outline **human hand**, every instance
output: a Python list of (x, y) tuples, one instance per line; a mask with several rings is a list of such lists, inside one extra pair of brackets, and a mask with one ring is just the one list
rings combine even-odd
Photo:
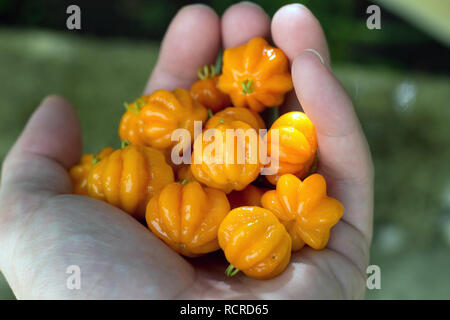
[[(368, 147), (349, 98), (329, 68), (329, 55), (325, 38), (318, 22), (305, 7), (291, 4), (280, 9), (271, 21), (257, 5), (242, 2), (229, 8), (221, 19), (208, 7), (201, 5), (186, 6), (174, 18), (164, 39), (157, 64), (145, 90), (146, 94), (158, 89), (188, 88), (195, 81), (197, 67), (214, 61), (221, 45), (232, 48), (258, 36), (271, 38), (287, 55), (292, 63), (292, 72), (295, 91), (290, 94), (281, 110), (303, 109), (315, 125), (319, 144), (319, 171), (327, 180), (329, 194), (342, 202), (345, 208), (343, 219), (333, 228), (327, 248), (321, 251), (305, 248), (294, 254), (285, 272), (273, 280), (259, 281), (240, 274), (228, 279), (224, 273), (226, 262), (220, 253), (187, 260), (175, 253), (138, 222), (120, 210), (106, 203), (87, 197), (72, 195), (67, 169), (77, 162), (81, 153), (81, 136), (78, 120), (70, 104), (60, 97), (52, 96), (44, 100), (33, 116), (3, 163), (0, 196), (0, 268), (18, 298), (91, 299), (219, 299), (223, 298), (248, 299), (363, 298), (365, 289), (365, 270), (368, 263), (372, 229), (373, 191), (373, 169)], [(66, 268), (77, 264), (81, 270), (81, 290), (68, 290)], [(324, 63), (312, 52), (304, 49), (313, 49), (320, 53)]]

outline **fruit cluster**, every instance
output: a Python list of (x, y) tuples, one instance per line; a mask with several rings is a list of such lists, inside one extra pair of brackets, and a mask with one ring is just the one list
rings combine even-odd
[[(103, 200), (123, 210), (138, 220), (145, 221), (151, 231), (173, 250), (187, 257), (194, 257), (222, 249), (229, 264), (225, 274), (232, 276), (240, 270), (248, 276), (258, 279), (270, 279), (282, 273), (290, 261), (291, 253), (307, 246), (317, 250), (324, 248), (329, 240), (330, 230), (343, 215), (344, 208), (339, 201), (327, 196), (325, 178), (315, 171), (318, 147), (314, 125), (305, 114), (299, 111), (286, 113), (274, 121), (267, 132), (265, 122), (259, 113), (268, 108), (278, 107), (283, 103), (285, 94), (293, 89), (288, 59), (281, 50), (270, 45), (262, 38), (253, 38), (247, 44), (224, 50), (221, 69), (211, 66), (200, 68), (198, 72), (199, 78), (190, 89), (158, 90), (127, 104), (119, 126), (122, 148), (116, 150), (107, 146), (96, 155), (84, 154), (79, 163), (70, 170), (74, 193)], [(199, 131), (195, 127), (200, 122)]]

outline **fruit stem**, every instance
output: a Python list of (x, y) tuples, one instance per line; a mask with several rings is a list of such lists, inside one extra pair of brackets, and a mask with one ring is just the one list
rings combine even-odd
[(127, 110), (136, 113), (137, 115), (144, 106), (145, 106), (146, 102), (141, 96), (134, 101), (133, 106), (133, 108), (130, 103), (124, 102), (124, 105)]
[(124, 102), (124, 105), (126, 109), (127, 110), (137, 114), (139, 113), (139, 110), (136, 108), (132, 108), (129, 103)]
[(207, 109), (209, 119), (210, 118), (214, 117), (213, 116), (213, 113), (211, 109)]
[(181, 181), (180, 184), (183, 185), (187, 183), (188, 181), (189, 180), (185, 179)]
[(146, 103), (144, 99), (141, 97), (139, 98), (137, 98), (135, 102), (138, 112), (139, 111), (144, 107)]
[(92, 164), (93, 166), (98, 163), (101, 159), (99, 157), (95, 156), (93, 158)]
[(197, 70), (197, 74), (199, 78), (199, 79), (203, 80), (208, 78), (212, 78), (217, 74), (216, 69), (214, 65), (204, 65), (203, 67), (199, 67)]
[(121, 147), (122, 149), (129, 145), (131, 145), (131, 142), (129, 140), (125, 139), (126, 140), (122, 140), (121, 143)]
[(226, 268), (225, 273), (228, 277), (232, 277), (237, 274), (240, 270), (234, 267), (235, 266), (231, 264)]
[(251, 79), (245, 79), (242, 83), (242, 93), (244, 94), (248, 94), (253, 92), (253, 80)]

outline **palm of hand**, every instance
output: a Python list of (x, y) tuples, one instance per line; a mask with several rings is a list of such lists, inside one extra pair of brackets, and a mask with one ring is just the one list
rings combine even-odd
[[(213, 61), (222, 40), (226, 47), (234, 46), (256, 36), (268, 36), (271, 28), (272, 37), (294, 63), (292, 69), (295, 89), (305, 111), (312, 119), (318, 130), (320, 165), (318, 170), (327, 177), (329, 193), (342, 201), (346, 209), (343, 220), (334, 227), (327, 249), (319, 251), (306, 248), (293, 255), (290, 265), (280, 277), (266, 281), (254, 280), (239, 274), (231, 279), (224, 275), (226, 262), (220, 253), (187, 260), (172, 251), (142, 225), (118, 209), (97, 200), (70, 194), (71, 186), (66, 170), (78, 159), (81, 148), (79, 126), (73, 111), (66, 101), (57, 97), (47, 98), (31, 119), (24, 132), (10, 152), (3, 166), (0, 205), (0, 241), (3, 250), (0, 254), (0, 266), (18, 298), (115, 298), (136, 299), (159, 298), (220, 298), (264, 298), (283, 299), (364, 297), (364, 275), (371, 236), (372, 194), (372, 170), (370, 156), (350, 102), (336, 80), (316, 56), (308, 52), (300, 54), (305, 48), (316, 48), (328, 62), (327, 46), (319, 25), (310, 12), (304, 7), (293, 5), (284, 7), (275, 15), (270, 29), (269, 20), (260, 8), (250, 4), (243, 3), (231, 7), (222, 18), (221, 25), (217, 16), (205, 6), (191, 6), (182, 10), (173, 21), (165, 38), (158, 63), (147, 86), (146, 92), (159, 88), (187, 87), (194, 81), (196, 66)], [(81, 290), (69, 290), (66, 285), (67, 277), (66, 270), (69, 265), (78, 265), (81, 270)], [(290, 107), (298, 108), (298, 102), (293, 93), (286, 102)], [(198, 39), (194, 36), (197, 30), (204, 35)], [(290, 27), (300, 31), (294, 37)], [(240, 25), (253, 21), (243, 29)], [(186, 25), (191, 26), (187, 35)], [(179, 56), (186, 57), (181, 62)]]

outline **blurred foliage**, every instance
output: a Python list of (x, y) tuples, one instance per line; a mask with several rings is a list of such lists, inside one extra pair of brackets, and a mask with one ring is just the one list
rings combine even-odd
[(13, 300), (15, 299), (14, 295), (8, 285), (0, 271), (0, 300)]
[[(395, 68), (407, 69), (411, 68), (442, 73), (450, 72), (450, 62), (447, 48), (418, 29), (396, 17), (386, 10), (382, 10), (382, 30), (367, 30), (366, 25), (366, 8), (373, 3), (365, 0), (350, 0), (328, 1), (306, 0), (300, 2), (310, 8), (322, 24), (329, 43), (334, 62), (351, 61), (368, 64), (383, 64)], [(160, 40), (172, 18), (182, 6), (196, 1), (166, 0), (111, 0), (107, 2), (86, 0), (0, 0), (0, 24), (18, 27), (40, 27), (64, 30), (66, 26), (66, 7), (71, 4), (79, 5), (82, 12), (82, 28), (81, 33), (99, 36), (121, 37)], [(254, 2), (262, 6), (271, 17), (282, 5), (292, 2), (284, 0), (258, 0)], [(211, 6), (221, 15), (227, 7), (239, 1), (226, 0), (200, 1)]]
[[(446, 268), (450, 263), (448, 252), (450, 240), (450, 142), (448, 123), (450, 112), (448, 105), (450, 98), (450, 77), (430, 75), (419, 72), (394, 70), (388, 67), (363, 66), (355, 64), (339, 63), (333, 69), (352, 99), (371, 148), (376, 169), (375, 198), (375, 231), (371, 262), (382, 267), (382, 290), (368, 292), (368, 298), (450, 298), (450, 281)], [(139, 95), (156, 60), (158, 49), (158, 43), (123, 40), (100, 40), (65, 32), (26, 31), (20, 30), (0, 30), (0, 137), (0, 163), (19, 134), (30, 115), (44, 96), (50, 93), (61, 93), (74, 104), (81, 121), (85, 152), (94, 152), (106, 145), (119, 146), (117, 127), (123, 109), (122, 101), (129, 101)], [(12, 296), (0, 279), (0, 299)]]
[(450, 46), (450, 20), (448, 17), (450, 13), (450, 0), (429, 0), (425, 1), (419, 0), (375, 0), (385, 7), (395, 12), (409, 21), (413, 24), (426, 30), (435, 37), (440, 40), (448, 46)]

